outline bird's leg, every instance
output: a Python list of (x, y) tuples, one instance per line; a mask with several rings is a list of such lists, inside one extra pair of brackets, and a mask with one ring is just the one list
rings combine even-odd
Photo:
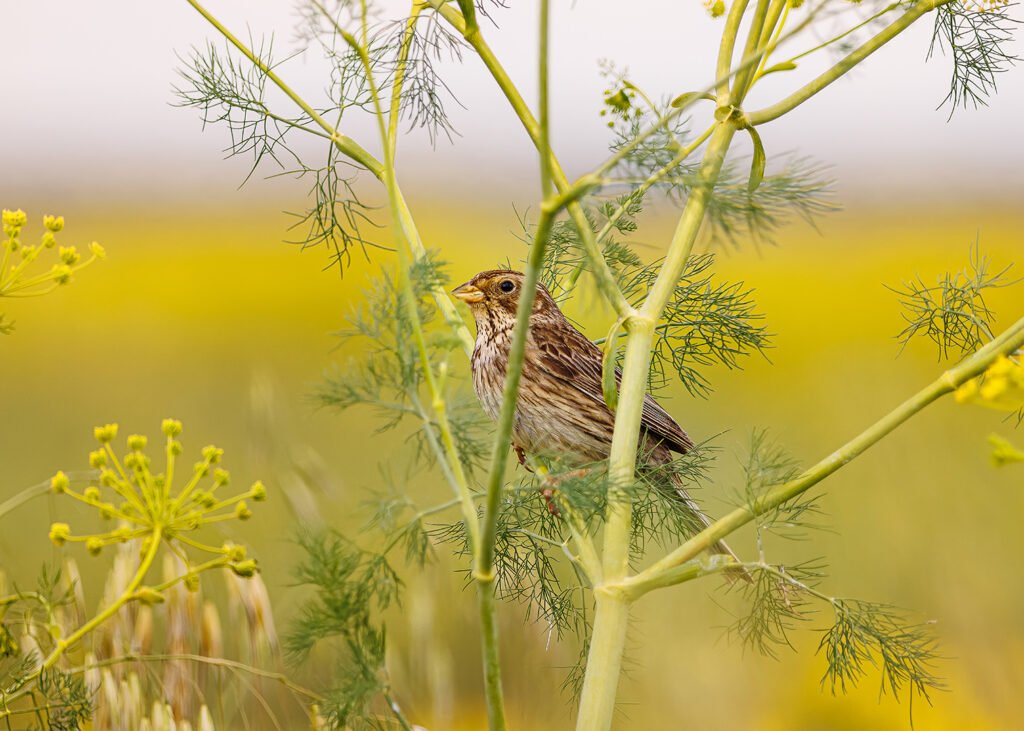
[(513, 444), (513, 448), (520, 464), (529, 472), (533, 473), (534, 471), (528, 462), (525, 451), (522, 447), (516, 444)]
[(545, 500), (549, 513), (557, 517), (560, 517), (560, 511), (553, 499), (558, 485), (565, 480), (583, 477), (591, 472), (591, 468), (582, 468), (555, 475), (546, 472), (543, 476), (543, 482), (548, 486), (541, 488), (541, 493)]

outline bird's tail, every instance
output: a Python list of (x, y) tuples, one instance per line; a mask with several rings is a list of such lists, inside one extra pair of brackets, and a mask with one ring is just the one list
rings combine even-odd
[[(678, 476), (673, 474), (672, 478), (673, 486), (673, 493), (700, 522), (704, 529), (708, 527), (714, 522), (689, 495)], [(719, 539), (707, 549), (709, 554), (716, 555), (722, 555), (727, 556), (737, 563), (741, 563), (740, 559), (724, 540)], [(749, 571), (742, 566), (725, 568), (725, 575), (730, 582), (742, 580), (748, 583), (753, 582)]]

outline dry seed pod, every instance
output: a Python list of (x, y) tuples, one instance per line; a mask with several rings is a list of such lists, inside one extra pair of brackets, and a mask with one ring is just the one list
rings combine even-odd
[(140, 606), (135, 621), (135, 625), (131, 645), (132, 653), (137, 654), (146, 655), (151, 654), (153, 645), (154, 612), (152, 606)]
[(216, 731), (211, 714), (207, 706), (205, 704), (201, 706), (200, 711), (199, 722), (196, 731)]
[(205, 601), (203, 605), (200, 642), (200, 654), (209, 657), (219, 658), (224, 656), (223, 635), (218, 609), (212, 601)]

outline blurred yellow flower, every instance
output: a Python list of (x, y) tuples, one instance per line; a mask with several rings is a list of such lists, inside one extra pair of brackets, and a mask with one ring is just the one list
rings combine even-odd
[(991, 456), (994, 466), (999, 467), (1004, 466), (1011, 463), (1024, 462), (1024, 450), (1018, 449), (1006, 439), (996, 434), (989, 435), (988, 441), (993, 448)]
[(971, 403), (1002, 411), (1015, 411), (1024, 408), (1024, 367), (1015, 353), (1013, 358), (1001, 356), (980, 376), (962, 385), (953, 395), (958, 403)]

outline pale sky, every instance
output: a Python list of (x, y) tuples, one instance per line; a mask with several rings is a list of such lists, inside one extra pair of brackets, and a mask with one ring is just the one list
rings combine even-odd
[[(37, 2), (3, 0), (4, 35), (0, 51), (4, 101), (0, 113), (4, 163), (0, 167), (0, 197), (5, 202), (21, 194), (103, 191), (156, 200), (172, 200), (216, 186), (230, 193), (243, 177), (246, 163), (222, 161), (228, 131), (216, 125), (202, 132), (196, 111), (171, 107), (179, 54), (214, 37), (211, 27), (183, 0), (147, 3), (108, 0)], [(948, 109), (935, 110), (947, 91), (951, 62), (940, 56), (925, 64), (932, 19), (926, 18), (858, 69), (794, 113), (760, 129), (769, 155), (791, 150), (829, 164), (845, 190), (887, 197), (927, 195), (1020, 198), (1024, 187), (1024, 65), (1006, 73), (988, 108), (960, 110), (947, 123)], [(720, 21), (710, 20), (697, 0), (637, 2), (581, 0), (554, 3), (552, 73), (553, 141), (570, 173), (581, 173), (600, 160), (608, 139), (599, 112), (603, 85), (597, 62), (605, 57), (629, 68), (631, 78), (657, 98), (705, 86), (711, 79)], [(535, 159), (525, 135), (479, 62), (468, 53), (462, 65), (447, 66), (447, 81), (467, 109), (451, 106), (459, 136), (454, 146), (443, 140), (432, 150), (425, 133), (416, 132), (401, 142), (401, 171), (409, 188), (486, 187), (514, 190), (535, 184)], [(499, 27), (483, 27), (493, 47), (532, 104), (535, 95), (536, 3), (511, 0), (512, 8), (493, 12)], [(296, 20), (292, 3), (249, 0), (208, 0), (207, 7), (240, 36), (273, 34), (281, 56), (290, 47)], [(312, 58), (300, 58), (284, 67), (282, 74), (313, 98), (325, 87), (324, 67)], [(795, 74), (781, 74), (750, 102), (773, 101), (796, 84)], [(345, 120), (343, 130), (372, 147), (373, 128), (364, 120)], [(383, 16), (401, 16), (408, 3), (382, 2)], [(1019, 55), (1024, 49), (1019, 35), (1014, 47)]]

